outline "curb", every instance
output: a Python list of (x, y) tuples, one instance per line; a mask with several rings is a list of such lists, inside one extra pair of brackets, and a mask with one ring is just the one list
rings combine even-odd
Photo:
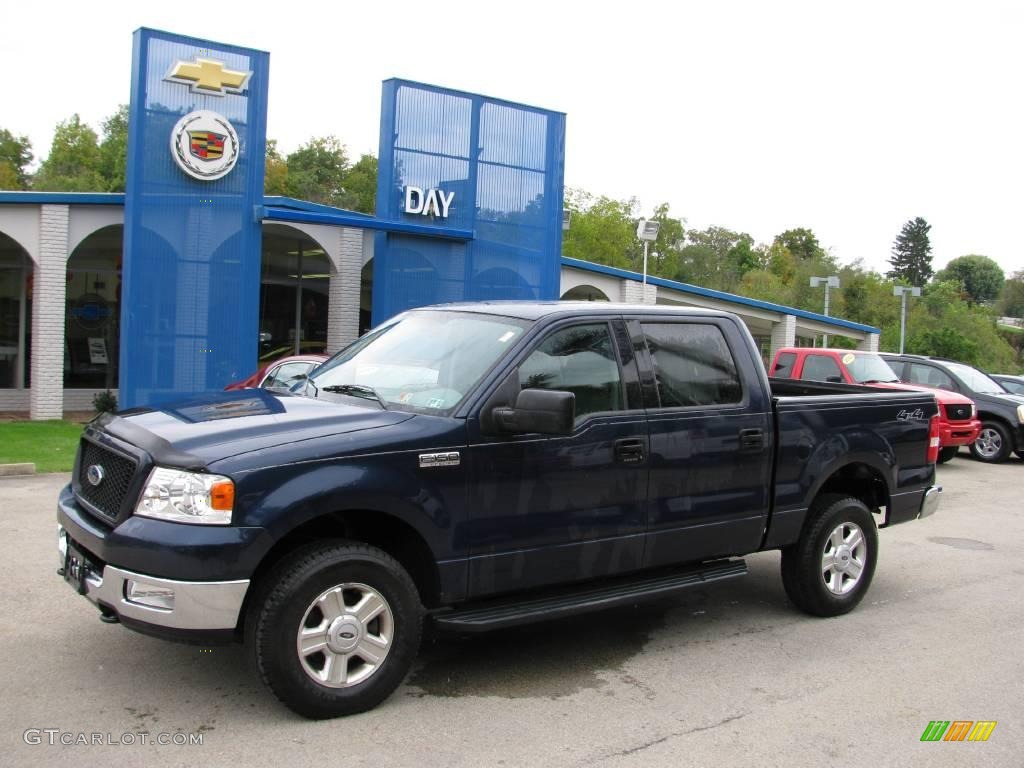
[(0, 477), (32, 475), (36, 474), (36, 467), (34, 463), (13, 463), (11, 464), (0, 464)]

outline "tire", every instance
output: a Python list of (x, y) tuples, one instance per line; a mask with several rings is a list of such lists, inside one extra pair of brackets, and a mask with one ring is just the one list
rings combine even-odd
[(941, 448), (939, 452), (937, 463), (942, 464), (951, 460), (957, 456), (959, 448), (959, 446), (951, 446), (949, 447)]
[(1012, 446), (1010, 436), (1005, 426), (997, 421), (985, 421), (978, 437), (970, 446), (971, 455), (977, 460), (990, 463), (999, 463), (1005, 461), (1011, 452)]
[[(875, 570), (878, 548), (877, 528), (872, 514), (860, 500), (836, 494), (826, 494), (815, 500), (811, 507), (809, 518), (798, 541), (782, 550), (781, 568), (784, 587), (788, 597), (798, 608), (812, 615), (827, 617), (845, 614), (857, 606), (868, 590)], [(831, 554), (834, 565), (826, 568), (826, 558)], [(837, 549), (841, 562), (836, 560)], [(855, 574), (852, 566), (859, 566)]]
[[(415, 585), (400, 564), (386, 553), (374, 547), (347, 541), (332, 541), (300, 548), (274, 567), (258, 587), (247, 616), (245, 637), (248, 653), (264, 683), (286, 707), (310, 720), (349, 715), (372, 709), (390, 695), (405, 678), (418, 651), (423, 623), (423, 611)], [(300, 643), (308, 649), (302, 653)]]

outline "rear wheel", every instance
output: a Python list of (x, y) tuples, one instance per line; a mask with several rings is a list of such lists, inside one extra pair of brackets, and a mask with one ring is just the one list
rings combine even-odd
[(938, 463), (941, 464), (945, 463), (956, 457), (959, 449), (958, 445), (949, 447), (941, 448), (938, 457)]
[(981, 432), (975, 442), (971, 444), (970, 450), (975, 459), (986, 462), (997, 463), (1004, 461), (1009, 455), (1011, 450), (1011, 443), (1009, 433), (1001, 423), (994, 421), (985, 421), (982, 426)]
[(415, 586), (402, 566), (383, 551), (366, 545), (344, 541), (321, 543), (298, 550), (274, 568), (255, 597), (246, 625), (246, 642), (252, 658), (263, 681), (283, 703), (298, 714), (315, 719), (347, 715), (371, 709), (389, 696), (405, 677), (419, 648), (422, 625), (422, 609)]
[(877, 529), (872, 514), (860, 500), (836, 494), (827, 494), (818, 498), (812, 506), (809, 520), (798, 542), (782, 550), (781, 568), (785, 591), (794, 604), (805, 612), (819, 616), (836, 616), (849, 612), (861, 601), (868, 589), (875, 569), (878, 548)]

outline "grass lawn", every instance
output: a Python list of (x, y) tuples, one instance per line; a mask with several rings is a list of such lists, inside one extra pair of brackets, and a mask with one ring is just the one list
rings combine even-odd
[(71, 471), (80, 436), (82, 431), (82, 425), (60, 421), (24, 421), (22, 422), (0, 422), (0, 463), (17, 463), (30, 462), (35, 463), (38, 472), (50, 472)]

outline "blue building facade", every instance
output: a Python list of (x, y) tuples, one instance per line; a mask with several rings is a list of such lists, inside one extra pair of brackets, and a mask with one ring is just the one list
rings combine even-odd
[[(377, 215), (384, 220), (423, 224), (448, 237), (413, 236), (400, 232), (381, 232), (376, 236), (373, 293), (373, 323), (378, 323), (411, 307), (454, 301), (488, 299), (556, 299), (559, 295), (565, 137), (565, 114), (467, 93), (392, 78), (383, 86), (377, 201)], [(465, 239), (452, 239), (451, 232), (469, 234)]]
[(269, 54), (140, 28), (134, 38), (125, 210), (120, 359), (119, 389), (122, 405), (129, 407), (156, 403), (190, 393), (217, 390), (250, 369), (256, 356), (261, 255), (261, 225), (253, 212), (262, 203)]

